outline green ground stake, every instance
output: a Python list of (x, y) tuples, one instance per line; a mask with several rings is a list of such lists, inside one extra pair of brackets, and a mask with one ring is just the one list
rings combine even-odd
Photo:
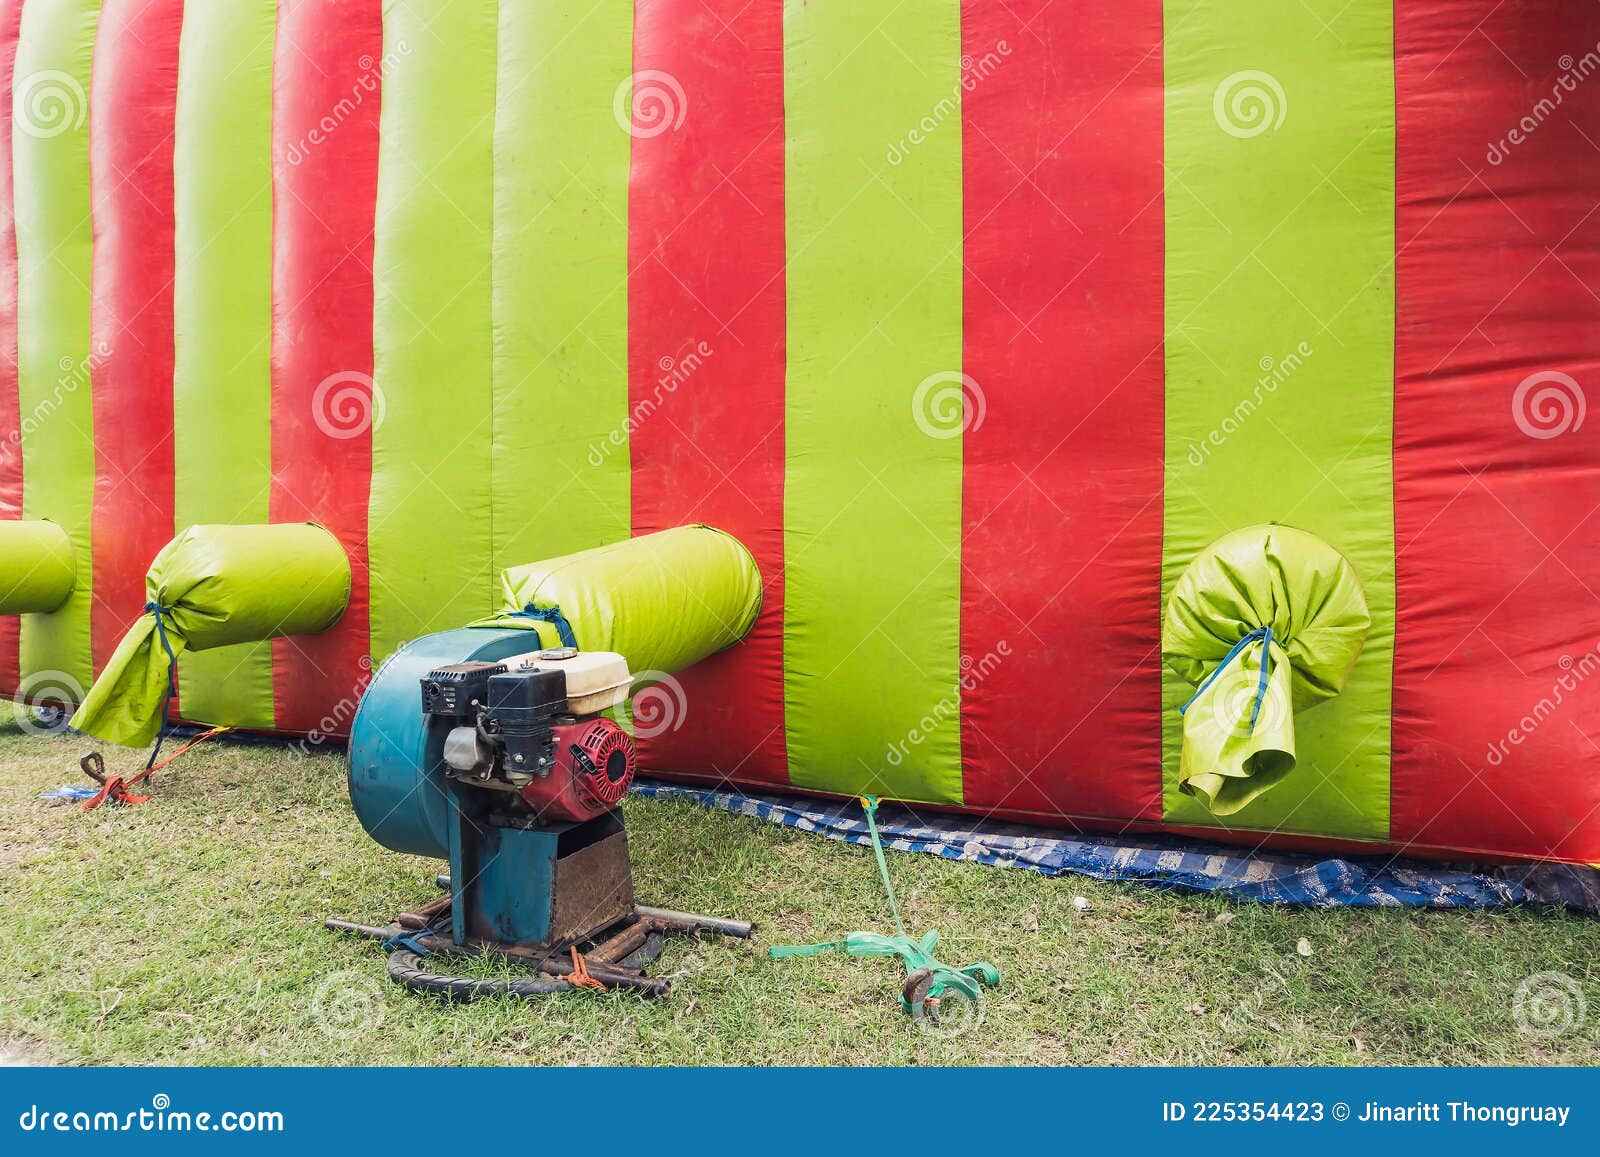
[(913, 1016), (920, 1016), (929, 1002), (936, 1003), (946, 991), (953, 989), (973, 1001), (980, 999), (982, 986), (994, 987), (1000, 983), (1000, 974), (994, 966), (980, 962), (953, 969), (933, 957), (939, 934), (931, 929), (920, 941), (911, 939), (905, 932), (893, 890), (875, 818), (879, 797), (861, 796), (865, 812), (876, 860), (888, 897), (896, 931), (893, 938), (870, 932), (852, 932), (843, 940), (796, 946), (776, 946), (769, 949), (770, 959), (815, 956), (837, 951), (860, 957), (900, 956), (905, 963), (908, 976), (902, 991), (901, 1003), (904, 1010)]

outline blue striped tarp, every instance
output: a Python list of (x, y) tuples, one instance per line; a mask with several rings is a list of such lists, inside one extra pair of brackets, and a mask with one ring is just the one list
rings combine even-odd
[[(1194, 891), (1218, 892), (1240, 900), (1317, 907), (1495, 908), (1527, 903), (1562, 905), (1582, 912), (1600, 912), (1600, 871), (1555, 863), (1499, 867), (1439, 864), (1384, 856), (1338, 858), (1245, 849), (1181, 839), (1170, 835), (1068, 835), (1055, 831), (964, 816), (926, 815), (886, 803), (878, 810), (878, 823), (886, 848), (1040, 872), (1046, 876), (1080, 875)], [(870, 845), (870, 837), (859, 802), (684, 787), (655, 781), (639, 781), (633, 790), (651, 798), (684, 800), (856, 844)]]

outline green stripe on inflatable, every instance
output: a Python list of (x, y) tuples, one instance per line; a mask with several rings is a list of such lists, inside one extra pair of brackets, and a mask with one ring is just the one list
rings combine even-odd
[[(174, 426), (176, 532), (201, 523), (265, 523), (269, 520), (273, 206), (271, 121), (275, 0), (188, 0), (181, 35), (174, 149), (174, 188), (176, 219)], [(274, 726), (271, 647), (259, 642), (186, 655), (180, 665), (180, 704), (186, 719), (262, 728)]]
[(57, 612), (24, 616), (20, 630), (22, 690), (87, 689), (93, 677), (90, 644), (91, 584), (91, 524), (95, 475), (90, 377), (95, 361), (90, 332), (91, 229), (87, 123), (89, 74), (99, 7), (97, 0), (31, 0), (24, 8), (14, 74), (15, 225), (18, 260), (18, 372), (24, 478), (23, 517), (57, 521), (69, 535), (78, 561), (78, 581), (73, 594)]
[[(493, 610), (496, 590), (488, 518), (493, 441), (492, 402), (491, 262), (497, 5), (489, 0), (452, 0), (430, 5), (394, 0), (383, 5), (385, 53), (374, 267), (374, 355), (376, 394), (370, 524), (372, 649), (379, 658), (422, 633), (471, 621)], [(559, 505), (546, 516), (560, 518)]]
[[(1395, 126), (1391, 0), (1306, 0), (1298, 5), (1271, 0), (1170, 0), (1165, 4), (1167, 372), (1164, 597), (1199, 550), (1229, 531), (1273, 520), (1319, 534), (1350, 560), (1364, 586), (1375, 625), (1344, 693), (1295, 717), (1299, 764), (1283, 783), (1230, 818), (1230, 826), (1357, 838), (1386, 838), (1389, 825), (1390, 690), (1395, 599), (1391, 443), (1393, 392)], [(1177, 710), (1194, 688), (1166, 671), (1164, 691), (1165, 819), (1176, 824), (1217, 824), (1203, 805), (1175, 790), (1182, 731)]]
[(626, 440), (628, 407), (628, 207), (630, 135), (625, 131), (633, 22), (632, 4), (572, 5), (503, 3), (500, 7), (494, 162), (494, 394), (493, 521), (495, 559), (502, 566), (525, 564), (627, 538), (630, 532), (630, 463)]
[[(931, 399), (959, 382), (962, 360), (962, 130), (960, 114), (960, 5), (953, 0), (907, 0), (898, 7), (788, 0), (785, 10), (788, 381), (786, 407), (785, 580), (785, 697), (791, 780), (804, 787), (933, 802), (961, 802), (959, 611), (962, 446), (959, 430), (941, 426)], [(914, 131), (922, 140), (890, 160), (891, 148)], [(916, 131), (937, 116), (933, 131)]]

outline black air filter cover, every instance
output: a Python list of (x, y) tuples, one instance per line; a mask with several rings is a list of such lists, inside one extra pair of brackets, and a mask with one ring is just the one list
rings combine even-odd
[(492, 675), (488, 681), (488, 716), (496, 722), (502, 734), (526, 734), (543, 725), (551, 716), (565, 712), (567, 705), (565, 673), (558, 669), (535, 668), (528, 670)]

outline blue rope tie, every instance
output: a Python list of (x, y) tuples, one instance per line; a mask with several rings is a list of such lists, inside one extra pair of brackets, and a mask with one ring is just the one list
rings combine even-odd
[(1263, 644), (1258, 685), (1250, 717), (1249, 731), (1253, 733), (1267, 690), (1271, 661), (1270, 649), (1274, 638), (1271, 626), (1265, 626), (1252, 630), (1237, 642), (1212, 672), (1200, 685), (1188, 701), (1178, 709), (1183, 715), (1222, 673), (1250, 644), (1257, 642)]
[(168, 732), (171, 703), (176, 689), (176, 657), (167, 635), (165, 621), (172, 613), (172, 609), (152, 600), (144, 605), (143, 610), (154, 617), (160, 643), (169, 661), (166, 692), (161, 713), (161, 724), (155, 744), (147, 761), (146, 770), (154, 765)]
[(507, 617), (526, 618), (531, 620), (553, 624), (563, 645), (577, 650), (578, 644), (571, 626), (558, 606), (538, 607), (529, 603), (523, 610), (509, 613)]
[(391, 953), (403, 947), (419, 956), (427, 956), (431, 950), (420, 942), (422, 937), (439, 934), (439, 929), (429, 928), (408, 931), (402, 930), (382, 941), (382, 948)]

